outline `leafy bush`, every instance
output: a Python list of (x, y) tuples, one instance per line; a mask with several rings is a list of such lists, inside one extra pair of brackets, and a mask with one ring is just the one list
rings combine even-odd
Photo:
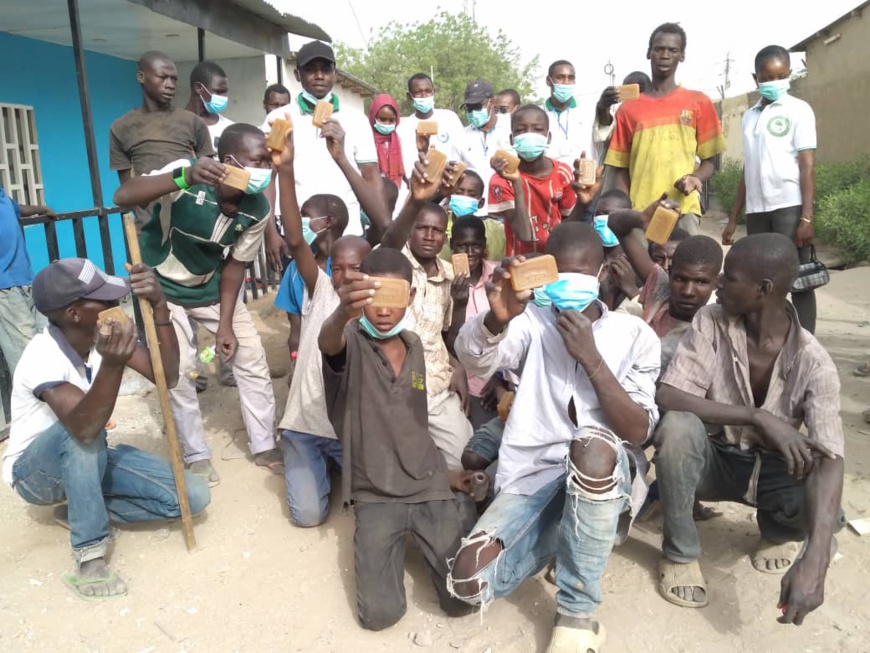
[(870, 259), (870, 180), (861, 179), (847, 187), (843, 187), (820, 198), (815, 219), (816, 232), (819, 237), (841, 249), (850, 263)]
[(721, 209), (730, 217), (736, 199), (739, 181), (743, 166), (741, 162), (734, 159), (725, 158), (720, 168), (713, 176), (710, 181), (716, 201)]
[(845, 163), (827, 163), (817, 164), (815, 168), (815, 186), (816, 210), (819, 210), (824, 199), (852, 186), (864, 179), (870, 178), (870, 156), (866, 156), (857, 161)]

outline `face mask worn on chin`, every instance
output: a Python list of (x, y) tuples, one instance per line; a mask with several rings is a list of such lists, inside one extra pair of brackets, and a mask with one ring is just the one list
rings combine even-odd
[(771, 102), (778, 100), (781, 96), (787, 93), (790, 88), (790, 79), (782, 79), (759, 83), (758, 88), (760, 95)]
[(228, 96), (224, 96), (213, 94), (211, 94), (211, 99), (207, 102), (200, 93), (198, 94), (208, 112), (214, 114), (219, 114), (225, 109), (228, 103)]
[(479, 200), (476, 198), (458, 195), (452, 195), (449, 202), (449, 207), (455, 217), (462, 217), (474, 214), (478, 208), (479, 204)]
[(467, 119), (472, 126), (477, 129), (481, 129), (489, 121), (490, 115), (488, 110), (484, 108), (466, 112)]
[(393, 133), (396, 128), (396, 124), (387, 125), (375, 120), (374, 127), (377, 132), (383, 135), (389, 135)]
[(568, 311), (572, 310), (582, 312), (599, 297), (600, 284), (597, 276), (578, 273), (560, 273), (558, 281), (551, 283), (544, 287), (545, 293), (559, 311)]
[(313, 244), (319, 234), (326, 230), (326, 228), (317, 231), (311, 230), (310, 225), (312, 218), (302, 217), (301, 220), (303, 238), (309, 246)]
[(569, 101), (574, 96), (575, 88), (575, 84), (557, 84), (553, 84), (552, 96), (560, 103), (564, 103)]
[(405, 327), (406, 318), (404, 317), (389, 331), (385, 333), (380, 331), (369, 321), (365, 315), (362, 315), (359, 320), (360, 324), (369, 336), (378, 340), (383, 340), (391, 338), (399, 334)]
[(320, 100), (307, 91), (303, 89), (301, 93), (302, 97), (312, 106), (316, 105), (318, 101), (323, 100), (323, 101), (332, 102), (333, 94), (330, 92), (324, 97), (320, 99)]
[(425, 114), (434, 109), (435, 98), (433, 94), (433, 96), (429, 96), (420, 98), (413, 98), (413, 103), (414, 109), (418, 112)]
[(608, 225), (608, 215), (594, 216), (594, 227), (601, 239), (604, 247), (608, 248), (619, 245), (619, 241)]
[(516, 136), (513, 140), (513, 144), (518, 156), (526, 161), (531, 161), (536, 159), (543, 155), (547, 150), (549, 146), (548, 139), (546, 135), (535, 133), (528, 133)]

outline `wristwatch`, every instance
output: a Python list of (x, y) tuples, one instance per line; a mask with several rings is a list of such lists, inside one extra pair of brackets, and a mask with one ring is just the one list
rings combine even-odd
[(185, 178), (185, 172), (186, 168), (181, 166), (174, 169), (171, 173), (174, 182), (180, 190), (186, 190), (190, 187)]

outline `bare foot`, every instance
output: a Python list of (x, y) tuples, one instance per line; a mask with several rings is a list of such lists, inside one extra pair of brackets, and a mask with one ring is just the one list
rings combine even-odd
[(215, 487), (220, 481), (220, 477), (212, 465), (210, 460), (206, 459), (188, 464), (188, 468), (190, 472), (203, 478), (208, 483), (209, 487)]
[(254, 461), (257, 466), (265, 467), (274, 473), (278, 474), (283, 473), (284, 460), (282, 452), (278, 448), (258, 453), (254, 455)]
[(695, 500), (693, 507), (693, 517), (694, 521), (706, 521), (721, 516), (723, 513), (703, 504), (699, 501)]
[(122, 596), (127, 593), (127, 587), (123, 579), (110, 569), (104, 558), (98, 558), (80, 564), (77, 574), (66, 577), (65, 582), (84, 599), (96, 600)]

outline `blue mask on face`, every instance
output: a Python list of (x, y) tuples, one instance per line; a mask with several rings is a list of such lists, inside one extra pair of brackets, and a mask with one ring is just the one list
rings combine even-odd
[[(303, 238), (308, 245), (312, 245), (319, 234), (323, 232), (326, 228), (317, 231), (311, 230), (310, 225), (312, 218), (302, 217), (301, 220), (302, 232)], [(313, 219), (319, 219), (318, 217)]]
[(472, 111), (467, 111), (466, 114), (468, 121), (474, 128), (481, 129), (488, 121), (490, 117), (489, 111), (484, 108)]
[(413, 98), (413, 105), (415, 110), (420, 113), (425, 114), (434, 109), (434, 104), (435, 100), (434, 95), (426, 97), (418, 98)]
[(546, 307), (552, 305), (552, 301), (547, 294), (545, 288), (533, 288), (533, 300), (536, 305), (542, 307)]
[(368, 335), (377, 340), (383, 340), (391, 338), (399, 334), (405, 327), (406, 318), (404, 317), (388, 332), (384, 333), (380, 331), (369, 321), (365, 315), (361, 315), (359, 322)]
[(396, 129), (396, 125), (394, 124), (389, 125), (383, 124), (376, 120), (374, 124), (374, 127), (377, 132), (383, 135), (389, 135), (393, 133)]
[(601, 239), (604, 247), (608, 248), (619, 245), (619, 241), (608, 225), (608, 215), (594, 216), (594, 227)]
[(782, 79), (759, 83), (758, 88), (762, 97), (772, 102), (777, 100), (790, 89), (790, 79)]
[(475, 213), (479, 206), (479, 199), (455, 194), (451, 196), (449, 203), (449, 207), (455, 217), (461, 217), (471, 215)]
[(210, 100), (206, 101), (200, 93), (199, 97), (202, 99), (204, 106), (209, 113), (216, 114), (221, 113), (226, 107), (228, 103), (228, 97), (214, 94), (211, 94)]
[(260, 168), (246, 167), (245, 170), (251, 175), (245, 192), (248, 194), (256, 194), (261, 193), (270, 185), (272, 171), (271, 168)]
[(547, 150), (549, 145), (547, 136), (539, 133), (524, 133), (513, 138), (513, 144), (518, 156), (526, 161), (531, 161), (536, 159), (543, 155)]
[(573, 310), (583, 312), (599, 295), (600, 286), (597, 276), (578, 273), (560, 273), (558, 281), (551, 283), (544, 287), (545, 293), (559, 311), (568, 311)]
[(552, 97), (560, 103), (568, 102), (574, 95), (576, 85), (572, 84), (557, 84), (553, 83)]

